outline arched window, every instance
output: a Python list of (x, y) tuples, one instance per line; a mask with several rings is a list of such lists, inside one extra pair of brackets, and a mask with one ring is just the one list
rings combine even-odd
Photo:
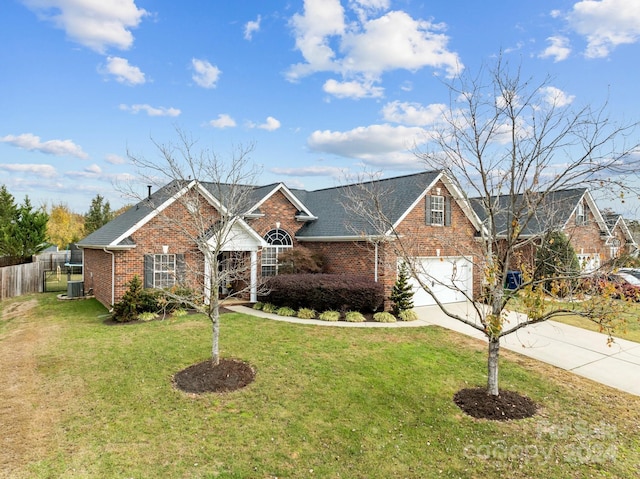
[(264, 237), (269, 246), (262, 249), (262, 276), (273, 276), (278, 274), (278, 258), (281, 252), (286, 249), (292, 248), (293, 244), (291, 236), (286, 231), (279, 228), (275, 228), (268, 232)]

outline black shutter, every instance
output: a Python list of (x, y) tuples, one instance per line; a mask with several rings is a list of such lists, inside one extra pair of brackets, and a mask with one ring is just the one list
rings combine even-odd
[(431, 225), (431, 196), (426, 194), (425, 199), (425, 217), (426, 225)]
[(153, 275), (154, 259), (154, 255), (148, 254), (144, 254), (144, 288), (153, 288)]
[(444, 202), (444, 226), (451, 226), (451, 198), (449, 197), (445, 197)]
[(176, 254), (176, 283), (180, 285), (184, 285), (186, 278), (186, 273), (185, 254)]

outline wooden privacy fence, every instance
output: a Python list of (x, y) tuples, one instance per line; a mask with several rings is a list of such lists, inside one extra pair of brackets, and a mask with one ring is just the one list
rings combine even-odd
[(0, 268), (0, 300), (25, 294), (43, 292), (43, 265), (38, 261), (35, 262)]

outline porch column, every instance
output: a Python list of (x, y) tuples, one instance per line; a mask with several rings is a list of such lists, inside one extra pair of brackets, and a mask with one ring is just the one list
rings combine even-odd
[(250, 301), (255, 303), (257, 300), (257, 266), (258, 262), (257, 257), (258, 259), (257, 251), (251, 251), (251, 255), (250, 259), (251, 263), (250, 280)]

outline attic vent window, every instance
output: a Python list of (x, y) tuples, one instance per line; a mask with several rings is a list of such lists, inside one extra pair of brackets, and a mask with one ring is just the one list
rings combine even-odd
[(586, 212), (584, 205), (582, 201), (578, 203), (576, 213), (576, 224), (579, 225), (584, 225), (587, 223)]

